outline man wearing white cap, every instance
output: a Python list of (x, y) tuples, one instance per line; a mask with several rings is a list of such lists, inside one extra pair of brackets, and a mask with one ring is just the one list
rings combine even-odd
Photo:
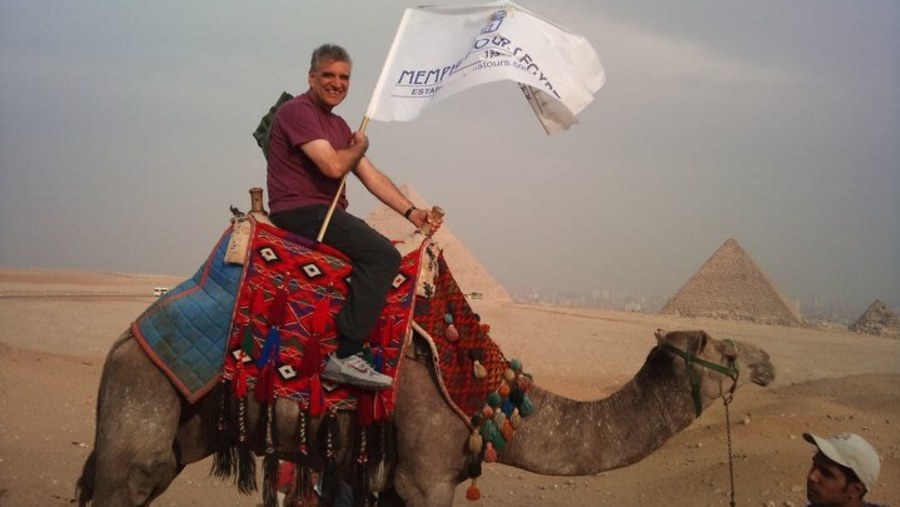
[(807, 477), (807, 498), (811, 507), (881, 507), (864, 501), (864, 497), (872, 488), (877, 480), (880, 470), (880, 459), (876, 451), (864, 438), (852, 433), (841, 433), (825, 438), (805, 432), (803, 438), (818, 448), (818, 452), (814, 455), (811, 468)]

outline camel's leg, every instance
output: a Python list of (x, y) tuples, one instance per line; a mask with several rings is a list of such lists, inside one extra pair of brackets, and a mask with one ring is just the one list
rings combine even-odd
[(177, 429), (181, 402), (178, 394), (165, 376), (149, 359), (134, 339), (129, 337), (116, 343), (105, 363), (99, 394), (96, 439), (94, 446), (97, 454), (94, 505), (98, 507), (142, 506), (147, 504), (165, 490), (180, 470), (173, 447), (174, 438)]
[(403, 381), (398, 386), (396, 411), (398, 463), (394, 483), (396, 491), (408, 507), (449, 507), (453, 503), (455, 488), (462, 481), (465, 462), (464, 450), (467, 441), (468, 431), (464, 423), (449, 407), (437, 388), (437, 384), (430, 367), (425, 364), (407, 359), (403, 364), (401, 374)]

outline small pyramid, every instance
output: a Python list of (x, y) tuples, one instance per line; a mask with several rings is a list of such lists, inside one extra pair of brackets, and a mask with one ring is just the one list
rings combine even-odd
[[(509, 293), (488, 271), (462, 242), (455, 237), (445, 221), (441, 228), (434, 236), (434, 240), (442, 247), (445, 258), (460, 288), (474, 299), (482, 299), (491, 301), (508, 302), (514, 300)], [(365, 219), (368, 224), (386, 237), (393, 240), (405, 238), (414, 231), (414, 226), (405, 218), (380, 202)], [(408, 198), (418, 209), (432, 209), (431, 205), (409, 185), (403, 184), (398, 187), (402, 194)]]
[(735, 239), (729, 238), (700, 268), (674, 296), (669, 300), (659, 313), (696, 317), (705, 317), (732, 320), (745, 320), (758, 323), (791, 326), (798, 326), (803, 322), (798, 312), (777, 289)]
[(900, 319), (887, 305), (876, 299), (865, 311), (849, 329), (854, 332), (875, 335), (882, 335), (900, 338)]

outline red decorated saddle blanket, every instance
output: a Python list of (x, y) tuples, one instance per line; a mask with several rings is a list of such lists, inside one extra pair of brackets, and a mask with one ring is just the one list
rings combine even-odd
[[(337, 347), (337, 338), (334, 317), (343, 303), (352, 279), (352, 265), (342, 253), (327, 246), (252, 219), (252, 227), (246, 264), (236, 300), (232, 325), (228, 338), (223, 378), (230, 381), (236, 395), (242, 398), (251, 389), (259, 401), (271, 403), (275, 396), (297, 401), (313, 415), (318, 415), (327, 409), (351, 409), (365, 399), (366, 411), (376, 420), (383, 420), (390, 414), (395, 402), (395, 388), (369, 393), (350, 386), (324, 386), (319, 374), (328, 354)], [(431, 241), (427, 240), (404, 256), (380, 318), (365, 344), (365, 354), (378, 371), (396, 378), (410, 326), (416, 295), (416, 282), (423, 255)]]
[[(328, 390), (318, 375), (329, 353), (337, 347), (334, 317), (343, 303), (352, 279), (352, 266), (341, 252), (249, 217), (228, 230), (196, 276), (154, 304), (133, 325), (136, 338), (191, 402), (203, 396), (217, 381), (226, 380), (240, 398), (249, 393), (265, 403), (279, 397), (297, 401), (312, 416), (330, 408), (341, 409), (363, 408), (361, 419), (382, 420), (389, 415), (395, 403), (395, 391), (363, 392), (347, 385)], [(504, 389), (504, 378), (514, 373), (505, 383), (516, 388), (519, 372), (489, 336), (490, 327), (473, 311), (435, 243), (414, 236), (397, 247), (405, 254), (379, 321), (365, 343), (368, 357), (377, 370), (396, 378), (412, 328), (425, 338), (431, 350), (440, 388), (451, 407), (467, 422), (489, 402), (493, 393)], [(230, 263), (230, 256), (241, 260), (243, 265)], [(520, 402), (512, 388), (513, 402)], [(241, 241), (232, 241), (240, 233)]]
[(431, 349), (441, 389), (451, 406), (465, 421), (470, 422), (472, 416), (481, 413), (492, 394), (498, 391), (511, 364), (490, 336), (490, 326), (473, 310), (452, 274), (442, 253), (438, 253), (436, 274), (433, 280), (429, 298), (420, 298), (416, 305), (413, 328), (426, 338)]

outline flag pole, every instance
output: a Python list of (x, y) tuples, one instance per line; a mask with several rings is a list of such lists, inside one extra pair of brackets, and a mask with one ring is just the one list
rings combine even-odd
[[(349, 171), (342, 176), (338, 187), (334, 197), (329, 207), (316, 239), (317, 242), (321, 242), (332, 217), (337, 204), (343, 191)], [(370, 118), (368, 116), (364, 116), (361, 123), (359, 130), (360, 133), (364, 133)]]
[[(389, 66), (394, 60), (401, 35), (405, 29), (406, 24), (411, 14), (411, 9), (406, 9), (396, 32), (378, 80), (369, 103), (366, 114), (363, 118), (359, 130), (360, 133), (364, 133), (371, 116), (371, 113), (375, 110), (379, 96), (383, 90)], [(344, 189), (345, 184), (348, 173), (341, 177), (341, 179), (336, 193), (331, 203), (316, 240), (321, 242), (332, 217), (338, 201)]]

